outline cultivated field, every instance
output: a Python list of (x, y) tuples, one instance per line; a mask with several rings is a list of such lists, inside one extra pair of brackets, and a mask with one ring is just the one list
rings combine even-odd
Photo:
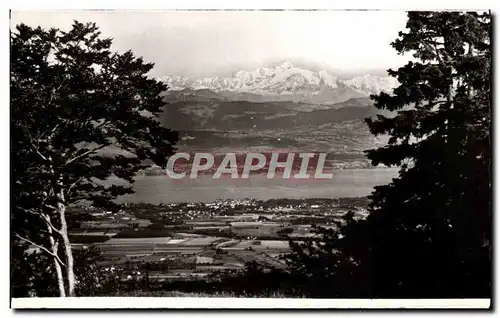
[(143, 204), (125, 206), (116, 216), (103, 211), (93, 211), (91, 219), (80, 223), (82, 226), (72, 228), (72, 234), (76, 241), (73, 248), (78, 249), (86, 245), (93, 245), (101, 251), (102, 258), (97, 265), (105, 267), (117, 267), (125, 269), (129, 273), (124, 280), (142, 279), (146, 276), (151, 281), (206, 279), (211, 273), (239, 270), (243, 269), (248, 262), (255, 262), (267, 268), (285, 268), (282, 256), (290, 252), (288, 238), (300, 240), (313, 238), (312, 225), (334, 228), (345, 213), (352, 211), (361, 217), (366, 214), (366, 199), (362, 198), (329, 200), (325, 199), (256, 201), (252, 200), (230, 200), (195, 204), (191, 203), (164, 205), (153, 205)]

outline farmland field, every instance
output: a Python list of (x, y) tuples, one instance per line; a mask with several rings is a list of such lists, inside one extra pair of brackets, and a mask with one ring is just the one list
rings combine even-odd
[(142, 279), (146, 272), (149, 280), (182, 280), (203, 279), (212, 273), (238, 270), (242, 270), (248, 262), (255, 262), (267, 268), (284, 268), (285, 264), (282, 256), (290, 251), (288, 238), (309, 239), (315, 235), (311, 230), (311, 224), (330, 227), (346, 213), (353, 210), (360, 216), (364, 215), (367, 203), (366, 198), (347, 198), (343, 199), (282, 199), (263, 201), (246, 199), (242, 200), (225, 200), (209, 203), (177, 203), (159, 205), (145, 204), (127, 204), (122, 211), (115, 215), (92, 210), (93, 219), (83, 222), (83, 227), (70, 229), (73, 237), (78, 237), (81, 241), (75, 241), (74, 248), (79, 249), (86, 245), (92, 245), (101, 251), (103, 259), (98, 263), (102, 266), (122, 268), (130, 273), (123, 279)]

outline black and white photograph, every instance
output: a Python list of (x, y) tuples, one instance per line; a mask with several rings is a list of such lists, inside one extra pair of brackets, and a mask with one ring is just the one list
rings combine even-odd
[(493, 290), (493, 190), (492, 55), (493, 13), (487, 9), (463, 11), (343, 10), (10, 10), (10, 308), (201, 308), (205, 307), (240, 308), (453, 308), (490, 309)]

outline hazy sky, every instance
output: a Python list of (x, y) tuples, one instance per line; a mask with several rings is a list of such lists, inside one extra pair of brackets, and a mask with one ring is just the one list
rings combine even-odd
[(12, 13), (11, 25), (23, 22), (30, 25), (68, 29), (73, 20), (96, 22), (105, 36), (114, 38), (114, 50), (132, 49), (136, 55), (142, 55), (146, 61), (155, 62), (154, 76), (167, 75), (204, 76), (269, 65), (286, 59), (347, 71), (361, 71), (369, 69), (385, 69), (403, 64), (409, 57), (398, 56), (390, 44), (405, 27), (406, 15), (403, 11), (18, 11)]

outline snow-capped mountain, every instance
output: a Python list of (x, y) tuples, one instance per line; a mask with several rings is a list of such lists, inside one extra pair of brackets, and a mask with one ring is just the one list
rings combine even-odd
[(336, 102), (355, 97), (365, 97), (371, 94), (378, 93), (382, 91), (389, 92), (397, 85), (397, 81), (391, 77), (382, 77), (367, 74), (349, 79), (341, 79), (325, 70), (318, 72), (294, 66), (291, 62), (286, 61), (281, 64), (272, 68), (260, 67), (250, 71), (241, 70), (234, 73), (233, 77), (226, 77), (216, 76), (197, 79), (175, 76), (166, 76), (159, 79), (170, 85), (170, 90), (181, 90), (185, 89), (198, 90), (208, 90), (216, 92), (250, 93), (258, 95), (280, 97), (279, 100), (290, 99), (301, 100), (308, 99), (314, 102), (332, 101)]
[(364, 92), (370, 94), (377, 94), (383, 91), (388, 92), (392, 91), (398, 85), (398, 81), (393, 77), (387, 76), (383, 77), (366, 74), (364, 75), (355, 77), (351, 79), (344, 81), (344, 84), (348, 86)]
[(303, 102), (315, 104), (332, 104), (342, 102), (354, 98), (367, 97), (371, 94), (376, 94), (382, 91), (389, 92), (398, 84), (396, 79), (387, 76), (383, 77), (369, 74), (346, 79), (342, 79), (335, 75), (325, 70), (319, 72), (295, 66), (291, 62), (286, 61), (272, 68), (260, 67), (250, 71), (241, 70), (234, 73), (232, 77), (215, 76), (197, 79), (178, 76), (165, 76), (159, 79), (169, 85), (171, 94), (181, 90), (199, 91), (211, 91), (222, 95), (231, 100), (236, 100), (269, 101), (288, 101)]

